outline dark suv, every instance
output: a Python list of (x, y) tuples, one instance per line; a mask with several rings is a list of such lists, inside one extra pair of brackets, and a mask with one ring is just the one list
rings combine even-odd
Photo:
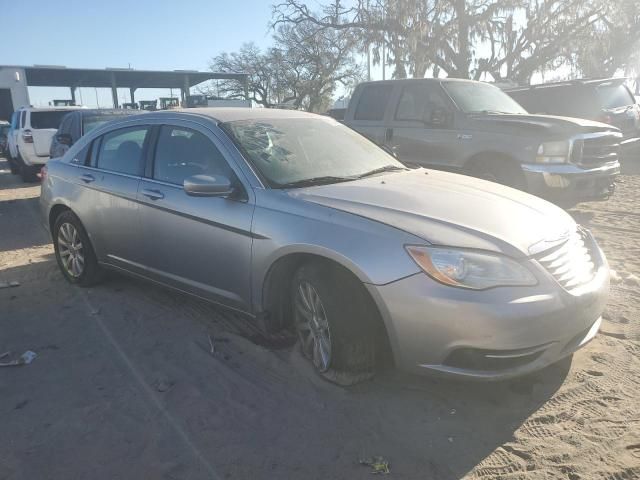
[(115, 109), (84, 109), (72, 112), (64, 116), (61, 121), (58, 130), (51, 141), (50, 152), (50, 158), (61, 157), (69, 148), (73, 144), (81, 137), (93, 129), (109, 121), (115, 120), (128, 115), (136, 115), (142, 113), (137, 110)]
[(594, 80), (581, 80), (544, 84), (521, 88), (505, 89), (507, 93), (531, 113), (538, 113), (590, 119), (612, 125), (620, 129), (623, 134), (621, 158), (623, 162), (625, 158), (637, 161), (640, 151), (640, 106), (636, 102), (635, 97), (625, 84), (626, 78), (611, 78)]

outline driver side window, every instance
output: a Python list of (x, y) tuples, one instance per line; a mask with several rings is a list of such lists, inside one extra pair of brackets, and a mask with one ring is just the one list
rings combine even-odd
[(434, 111), (439, 111), (444, 113), (448, 113), (450, 109), (446, 101), (438, 89), (428, 85), (422, 84), (406, 85), (402, 92), (395, 116), (396, 120), (405, 121), (415, 121), (431, 123), (432, 116)]
[(234, 178), (232, 171), (223, 155), (211, 141), (205, 135), (190, 129), (177, 126), (165, 125), (161, 127), (156, 147), (152, 178), (165, 182), (178, 185), (183, 185), (184, 180), (192, 175), (224, 176), (231, 180)]

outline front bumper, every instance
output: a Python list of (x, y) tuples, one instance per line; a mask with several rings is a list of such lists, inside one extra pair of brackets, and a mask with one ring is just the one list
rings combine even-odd
[(600, 200), (608, 198), (614, 191), (616, 178), (620, 173), (620, 163), (616, 161), (592, 168), (583, 168), (573, 164), (544, 165), (540, 164), (526, 164), (522, 165), (528, 192), (552, 201), (575, 201)]
[(483, 291), (464, 290), (443, 285), (420, 273), (383, 286), (366, 285), (382, 313), (396, 364), (401, 369), (415, 373), (428, 372), (449, 376), (494, 380), (511, 378), (541, 369), (569, 355), (590, 341), (598, 331), (608, 295), (609, 283), (609, 270), (603, 255), (595, 245), (602, 260), (592, 280), (577, 293), (564, 290), (540, 265), (534, 262), (538, 285), (531, 287), (501, 287)]

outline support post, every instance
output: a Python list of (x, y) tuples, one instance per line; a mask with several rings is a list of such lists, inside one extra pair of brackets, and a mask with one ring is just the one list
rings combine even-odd
[(112, 94), (113, 108), (117, 109), (119, 107), (117, 95), (117, 87), (115, 75), (114, 73), (111, 73), (111, 86)]
[(130, 88), (130, 101), (131, 103), (135, 103), (135, 94), (136, 88), (134, 87), (135, 88)]
[(189, 96), (190, 88), (189, 76), (188, 75), (184, 75), (184, 85), (182, 90), (182, 94), (183, 98), (182, 101), (182, 107), (186, 108), (187, 106), (188, 108), (187, 101), (187, 97)]
[(70, 86), (71, 100), (73, 105), (76, 105), (76, 87), (72, 86), (71, 88)]

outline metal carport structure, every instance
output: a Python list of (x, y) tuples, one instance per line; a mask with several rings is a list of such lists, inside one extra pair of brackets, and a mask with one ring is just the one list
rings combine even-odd
[(117, 68), (95, 69), (71, 68), (60, 66), (33, 65), (35, 66), (0, 66), (0, 68), (18, 68), (24, 71), (26, 86), (53, 87), (69, 87), (71, 92), (71, 98), (75, 103), (75, 90), (80, 87), (101, 88), (111, 88), (114, 108), (118, 108), (117, 88), (129, 88), (132, 103), (135, 97), (135, 91), (140, 88), (159, 88), (180, 89), (182, 101), (184, 103), (191, 87), (209, 80), (223, 79), (228, 80), (236, 80), (244, 84), (245, 98), (248, 98), (248, 75), (244, 73), (222, 73), (187, 70), (160, 71)]

